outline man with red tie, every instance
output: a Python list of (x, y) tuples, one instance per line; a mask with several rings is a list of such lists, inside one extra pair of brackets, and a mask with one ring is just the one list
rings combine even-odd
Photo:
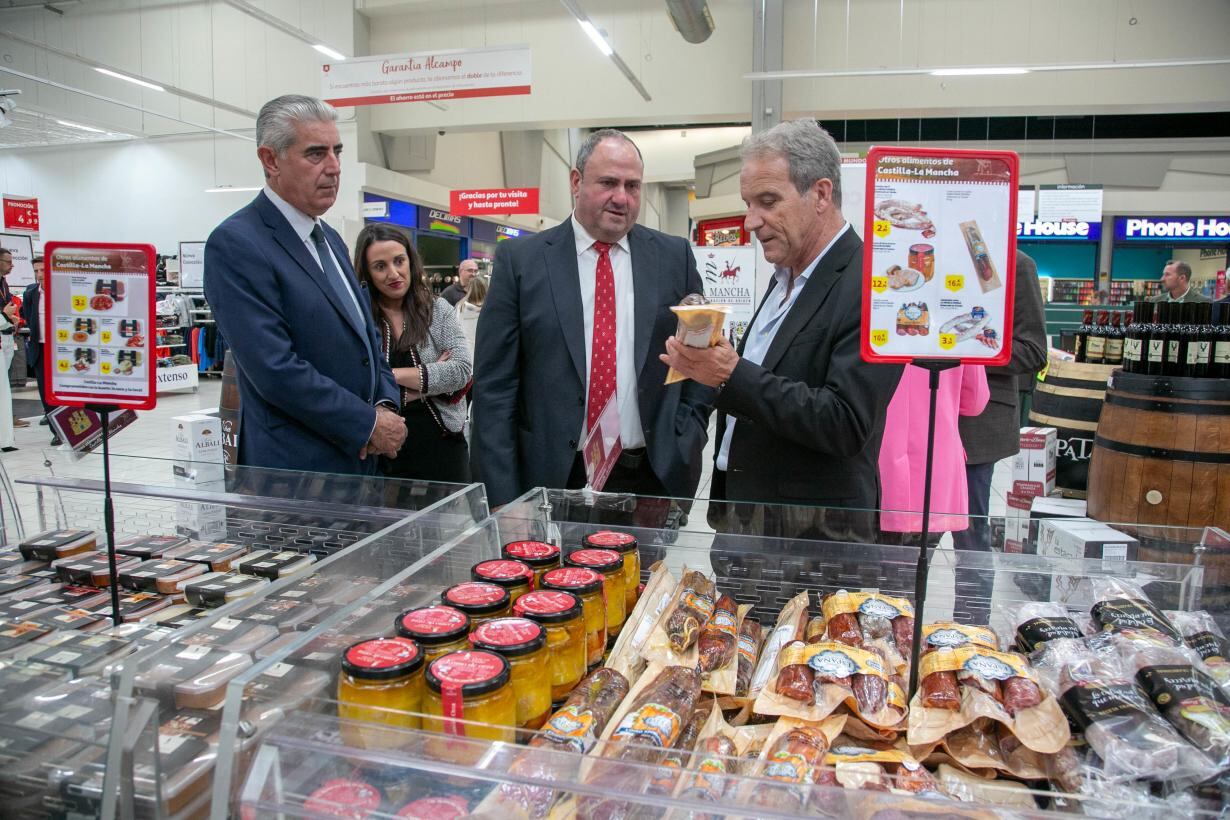
[(600, 416), (617, 412), (621, 454), (603, 488), (607, 491), (691, 497), (699, 481), (712, 390), (690, 381), (664, 385), (667, 368), (658, 358), (677, 323), (669, 308), (691, 293), (702, 293), (702, 283), (688, 242), (636, 224), (644, 169), (639, 150), (625, 134), (609, 128), (591, 133), (579, 150), (570, 178), (575, 210), (567, 221), (537, 235), (499, 243), (490, 286), (478, 324), (475, 351), (473, 464), (493, 506), (504, 504), (533, 487), (580, 488), (588, 482), (581, 448)]

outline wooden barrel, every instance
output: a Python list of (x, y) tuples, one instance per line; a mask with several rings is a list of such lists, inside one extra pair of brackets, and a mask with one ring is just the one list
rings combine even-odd
[(1086, 496), (1088, 470), (1108, 378), (1116, 368), (1112, 366), (1072, 362), (1051, 358), (1044, 379), (1035, 386), (1029, 420), (1033, 425), (1057, 428), (1058, 436), (1056, 486), (1065, 496), (1082, 498)]
[[(1141, 541), (1140, 559), (1192, 564), (1195, 545), (1201, 541), (1201, 527), (1230, 527), (1230, 379), (1199, 379), (1115, 373), (1103, 403), (1089, 475), (1089, 516), (1111, 523), (1130, 525), (1121, 527)], [(1230, 586), (1230, 550), (1212, 549), (1203, 553), (1205, 591)]]
[(238, 464), (238, 447), (240, 428), (240, 399), (235, 361), (229, 349), (225, 354), (222, 378), (222, 392), (219, 405), (219, 415), (222, 427), (224, 462), (229, 465)]

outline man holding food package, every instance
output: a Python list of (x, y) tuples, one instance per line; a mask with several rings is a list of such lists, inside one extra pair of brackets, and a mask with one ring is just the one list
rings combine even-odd
[(667, 368), (656, 356), (678, 325), (670, 308), (703, 288), (688, 242), (637, 224), (644, 166), (637, 146), (620, 131), (605, 128), (591, 133), (580, 148), (570, 178), (575, 210), (567, 221), (539, 234), (498, 244), (491, 283), (477, 326), (474, 372), (482, 374), (474, 386), (472, 462), (493, 506), (503, 505), (533, 487), (578, 488), (587, 485), (586, 439), (597, 428), (617, 429), (622, 450), (603, 488), (607, 491), (691, 497), (698, 486), (712, 390), (694, 382), (665, 383)]
[[(812, 119), (799, 119), (747, 137), (742, 147), (741, 194), (747, 207), (746, 228), (756, 234), (767, 260), (777, 267), (771, 284), (737, 351), (724, 338), (714, 347), (699, 350), (669, 339), (663, 361), (699, 383), (717, 388), (718, 442), (711, 498), (840, 509), (833, 511), (800, 509), (797, 522), (783, 511), (772, 535), (792, 538), (803, 532), (839, 540), (868, 539), (874, 535), (875, 515), (854, 510), (874, 510), (880, 501), (877, 460), (886, 409), (902, 373), (900, 365), (868, 364), (861, 359), (859, 343), (863, 242), (841, 215), (840, 154), (831, 136)], [(740, 529), (736, 520), (720, 520), (727, 505), (710, 503), (710, 520), (727, 531)], [(740, 518), (738, 504), (728, 518)]]

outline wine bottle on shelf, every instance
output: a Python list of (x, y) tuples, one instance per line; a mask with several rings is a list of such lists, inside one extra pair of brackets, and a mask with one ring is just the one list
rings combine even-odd
[(1210, 372), (1212, 346), (1216, 335), (1211, 323), (1211, 313), (1212, 303), (1192, 303), (1193, 322), (1191, 326), (1188, 339), (1186, 376), (1202, 378), (1208, 377)]
[(1163, 303), (1152, 303), (1145, 301), (1150, 309), (1146, 314), (1149, 318), (1147, 329), (1147, 339), (1144, 374), (1153, 375), (1160, 375), (1164, 372), (1166, 351), (1166, 326), (1165, 322), (1168, 317), (1169, 304)]
[(1160, 304), (1162, 308), (1161, 313), (1166, 343), (1163, 375), (1172, 376), (1181, 376), (1185, 363), (1185, 354), (1183, 324), (1183, 309), (1184, 303), (1172, 302), (1164, 302)]
[(1113, 311), (1111, 315), (1111, 322), (1105, 338), (1104, 355), (1104, 363), (1108, 365), (1123, 366), (1124, 334), (1121, 324), (1123, 315), (1117, 311)]
[(1216, 332), (1211, 363), (1210, 375), (1217, 378), (1230, 378), (1230, 303), (1218, 303), (1213, 306), (1219, 309), (1218, 314), (1215, 318)]
[(1097, 324), (1089, 329), (1085, 342), (1086, 353), (1085, 361), (1092, 364), (1105, 364), (1105, 345), (1109, 329), (1108, 323), (1109, 319), (1108, 311), (1102, 310), (1097, 313)]
[(1075, 333), (1074, 352), (1076, 362), (1086, 362), (1086, 345), (1087, 339), (1092, 329), (1093, 315), (1093, 310), (1084, 310), (1082, 323)]

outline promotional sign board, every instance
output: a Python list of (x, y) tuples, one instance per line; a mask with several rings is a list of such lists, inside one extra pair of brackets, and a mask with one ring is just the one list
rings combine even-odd
[(487, 49), (452, 50), (366, 57), (323, 64), (321, 98), (335, 106), (351, 106), (529, 94), (531, 89), (531, 52), (529, 46), (506, 46)]
[(1114, 219), (1114, 238), (1116, 242), (1154, 242), (1159, 241), (1197, 244), (1230, 243), (1230, 216), (1119, 216)]
[(180, 242), (179, 247), (180, 279), (180, 288), (203, 289), (205, 242)]
[(1071, 184), (1056, 184), (1054, 185), (1041, 185), (1038, 196), (1037, 219), (1041, 221), (1075, 221), (1100, 222), (1102, 218), (1103, 200), (1103, 185)]
[(8, 284), (12, 290), (19, 293), (22, 288), (34, 282), (33, 264), (33, 250), (31, 237), (27, 235), (0, 233), (0, 247), (9, 251), (12, 257), (13, 268), (7, 277)]
[(1101, 222), (1069, 221), (1017, 221), (1016, 228), (1018, 241), (1087, 241), (1096, 242), (1101, 239)]
[(53, 242), (46, 245), (43, 322), (48, 355), (44, 355), (48, 399), (54, 404), (81, 406), (89, 404), (114, 405), (130, 409), (152, 409), (156, 402), (154, 341), (155, 334), (155, 249), (150, 245), (74, 242)]
[(470, 218), (444, 211), (420, 207), (418, 211), (419, 220), (418, 229), (465, 236), (470, 235)]
[(1015, 272), (1017, 188), (1019, 161), (1014, 152), (968, 150), (876, 147), (868, 155), (865, 222), (864, 281), (861, 342), (863, 359), (870, 362), (910, 362), (917, 359), (954, 360), (970, 364), (1003, 365), (1009, 361)]
[(3, 199), (3, 225), (6, 230), (13, 230), (37, 234), (39, 230), (39, 211), (37, 198), (31, 197), (17, 197), (4, 194)]
[(494, 189), (454, 190), (450, 191), (450, 212), (454, 214), (467, 215), (511, 214), (537, 214), (539, 206), (539, 188), (518, 188), (516, 189)]
[(693, 252), (704, 287), (705, 295), (710, 302), (730, 306), (731, 311), (727, 316), (723, 334), (736, 341), (741, 339), (753, 317), (756, 309), (755, 288), (755, 249), (750, 246), (693, 246)]

